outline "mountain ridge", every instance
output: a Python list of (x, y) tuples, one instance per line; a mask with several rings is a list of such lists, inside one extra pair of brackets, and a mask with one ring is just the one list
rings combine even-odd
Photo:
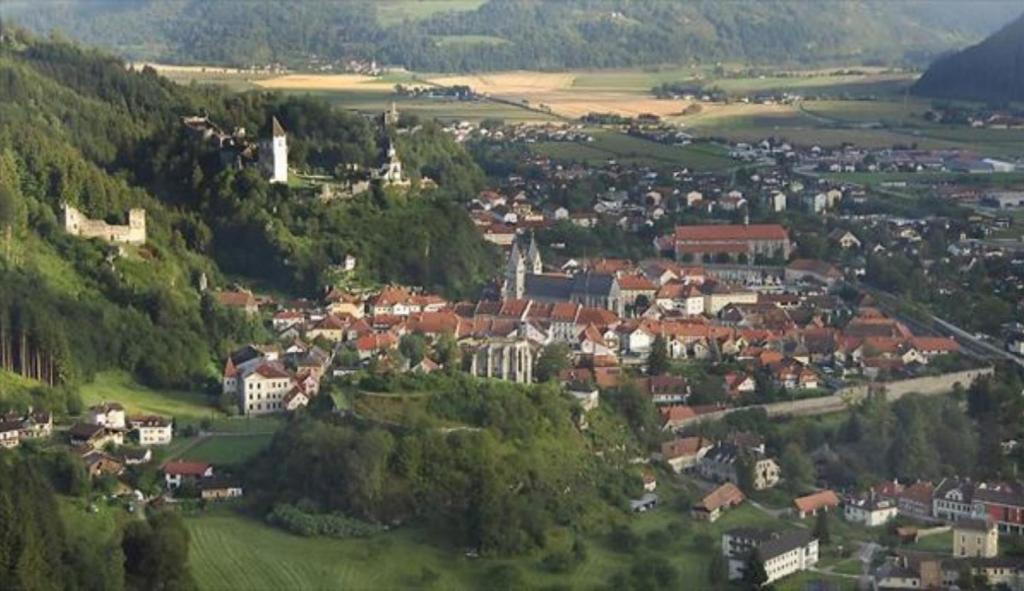
[(0, 15), (39, 32), (61, 29), (82, 42), (115, 50), (127, 59), (243, 66), (277, 63), (310, 65), (310, 60), (372, 59), (421, 71), (455, 71), (646, 66), (697, 61), (739, 60), (751, 63), (799, 63), (850, 62), (925, 63), (937, 54), (978, 41), (1014, 15), (1006, 2), (972, 2), (969, 7), (943, 0), (891, 3), (868, 0), (832, 3), (829, 10), (809, 10), (806, 3), (783, 0), (713, 2), (702, 0), (668, 3), (657, 0), (576, 0), (572, 2), (539, 2), (535, 0), (490, 0), (471, 10), (443, 11), (392, 23), (381, 20), (382, 5), (356, 0), (345, 1), (313, 0), (285, 3), (251, 0), (240, 11), (238, 2), (69, 0), (41, 11), (38, 3), (13, 0), (6, 3)]
[(1019, 18), (978, 44), (938, 59), (912, 87), (911, 92), (918, 95), (936, 98), (974, 100), (1003, 102), (1024, 100), (1024, 13)]

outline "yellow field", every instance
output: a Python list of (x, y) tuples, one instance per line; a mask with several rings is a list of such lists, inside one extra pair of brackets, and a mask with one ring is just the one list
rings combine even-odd
[(599, 89), (574, 87), (577, 77), (582, 73), (547, 73), (518, 71), (478, 75), (431, 77), (430, 82), (447, 86), (464, 85), (471, 87), (475, 92), (488, 96), (516, 102), (527, 101), (531, 107), (546, 107), (553, 113), (564, 117), (575, 118), (594, 112), (615, 114), (634, 117), (642, 113), (652, 113), (664, 117), (670, 117), (678, 114), (688, 106), (686, 102), (657, 100), (647, 93), (648, 88), (615, 88), (611, 86)]

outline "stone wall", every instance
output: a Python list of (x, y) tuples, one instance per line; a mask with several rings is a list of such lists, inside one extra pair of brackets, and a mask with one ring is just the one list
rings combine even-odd
[(137, 208), (129, 211), (129, 223), (125, 225), (117, 225), (109, 224), (103, 220), (97, 220), (91, 219), (71, 205), (64, 204), (64, 223), (66, 232), (72, 235), (87, 238), (98, 238), (110, 243), (144, 244), (146, 240), (146, 217), (145, 210)]
[(933, 376), (841, 388), (831, 395), (821, 397), (728, 409), (701, 415), (683, 422), (683, 427), (702, 422), (720, 420), (731, 412), (760, 407), (771, 417), (816, 415), (842, 411), (866, 398), (871, 391), (884, 392), (887, 400), (892, 402), (910, 393), (917, 393), (928, 396), (950, 393), (957, 383), (967, 389), (978, 377), (994, 375), (992, 366)]

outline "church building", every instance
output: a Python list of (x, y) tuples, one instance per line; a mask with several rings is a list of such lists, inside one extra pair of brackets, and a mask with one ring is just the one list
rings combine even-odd
[(625, 313), (625, 301), (617, 278), (613, 275), (587, 271), (573, 275), (543, 273), (541, 255), (533, 236), (525, 253), (520, 247), (518, 239), (514, 243), (507, 263), (502, 293), (503, 299), (528, 299), (540, 302), (574, 302), (584, 306), (607, 309), (621, 316)]

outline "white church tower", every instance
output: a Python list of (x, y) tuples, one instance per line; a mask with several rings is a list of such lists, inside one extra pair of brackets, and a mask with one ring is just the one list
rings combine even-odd
[(260, 161), (270, 183), (288, 183), (288, 155), (286, 133), (276, 117), (271, 118), (271, 137), (262, 141), (260, 148)]

